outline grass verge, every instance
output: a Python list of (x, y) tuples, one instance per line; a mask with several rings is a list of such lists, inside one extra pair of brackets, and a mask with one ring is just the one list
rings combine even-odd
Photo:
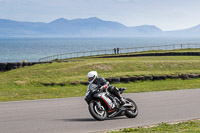
[[(69, 85), (61, 87), (62, 86), (47, 86), (49, 87), (43, 86), (27, 86), (29, 87), (23, 86), (9, 86), (9, 88), (5, 88), (4, 90), (3, 86), (0, 90), (0, 102), (10, 101), (27, 100), (43, 99), (56, 98), (74, 97), (83, 96), (85, 95), (87, 88), (87, 86), (78, 84), (79, 85), (70, 85), (69, 83)], [(149, 81), (132, 83), (126, 84), (127, 83), (113, 84), (113, 85), (119, 88), (121, 87), (125, 87), (127, 88), (126, 93), (135, 93), (144, 92), (159, 91), (172, 90), (189, 89), (200, 88), (200, 79), (183, 80), (179, 79), (174, 79), (176, 80), (169, 80), (153, 81), (155, 82)]]
[(124, 133), (128, 132), (133, 133), (199, 133), (200, 131), (200, 120), (194, 120), (196, 121), (191, 121), (183, 122), (176, 124), (174, 124), (160, 123), (158, 126), (146, 128), (140, 127), (142, 128), (130, 128), (122, 129), (119, 131), (114, 131), (110, 133)]

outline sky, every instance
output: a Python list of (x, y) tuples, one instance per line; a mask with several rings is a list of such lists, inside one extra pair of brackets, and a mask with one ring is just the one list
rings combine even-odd
[(0, 0), (0, 19), (7, 19), (19, 21), (38, 22), (50, 22), (54, 20), (59, 18), (63, 18), (71, 20), (73, 19), (82, 18), (97, 17), (103, 20), (112, 21), (116, 21), (130, 27), (134, 26), (145, 25), (154, 25), (165, 31), (176, 30), (188, 28), (193, 27), (200, 24), (200, 0)]

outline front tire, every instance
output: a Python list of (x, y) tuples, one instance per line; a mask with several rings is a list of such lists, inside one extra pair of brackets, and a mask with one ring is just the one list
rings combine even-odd
[(126, 100), (132, 103), (133, 107), (127, 109), (126, 113), (124, 114), (129, 118), (135, 118), (138, 114), (138, 108), (136, 104), (132, 99), (128, 98), (126, 98)]
[(97, 120), (102, 121), (106, 119), (107, 115), (107, 113), (104, 107), (102, 105), (100, 110), (95, 102), (90, 102), (88, 107), (89, 109), (90, 114), (94, 117), (92, 118), (95, 118)]

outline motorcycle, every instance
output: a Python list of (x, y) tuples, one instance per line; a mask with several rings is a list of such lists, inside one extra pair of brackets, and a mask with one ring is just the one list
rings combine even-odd
[[(120, 100), (116, 97), (113, 95), (109, 93), (107, 89), (106, 90), (104, 93), (101, 88), (99, 89), (93, 89), (87, 92), (85, 97), (86, 103), (87, 101), (89, 111), (91, 115), (92, 115), (94, 119), (101, 121), (105, 120), (107, 118), (111, 118), (120, 116), (124, 116), (124, 115), (129, 118), (135, 118), (138, 114), (138, 108), (136, 104), (132, 99), (128, 98), (124, 98), (125, 102), (125, 104), (123, 105), (121, 105)], [(119, 91), (121, 95), (126, 89), (127, 88), (120, 88)]]

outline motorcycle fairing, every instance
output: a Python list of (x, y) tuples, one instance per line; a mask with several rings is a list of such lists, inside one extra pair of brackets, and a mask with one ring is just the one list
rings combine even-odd
[(102, 99), (106, 104), (109, 108), (110, 109), (116, 108), (115, 107), (115, 105), (112, 101), (107, 95), (105, 92), (100, 93), (93, 96), (96, 97), (97, 97)]

